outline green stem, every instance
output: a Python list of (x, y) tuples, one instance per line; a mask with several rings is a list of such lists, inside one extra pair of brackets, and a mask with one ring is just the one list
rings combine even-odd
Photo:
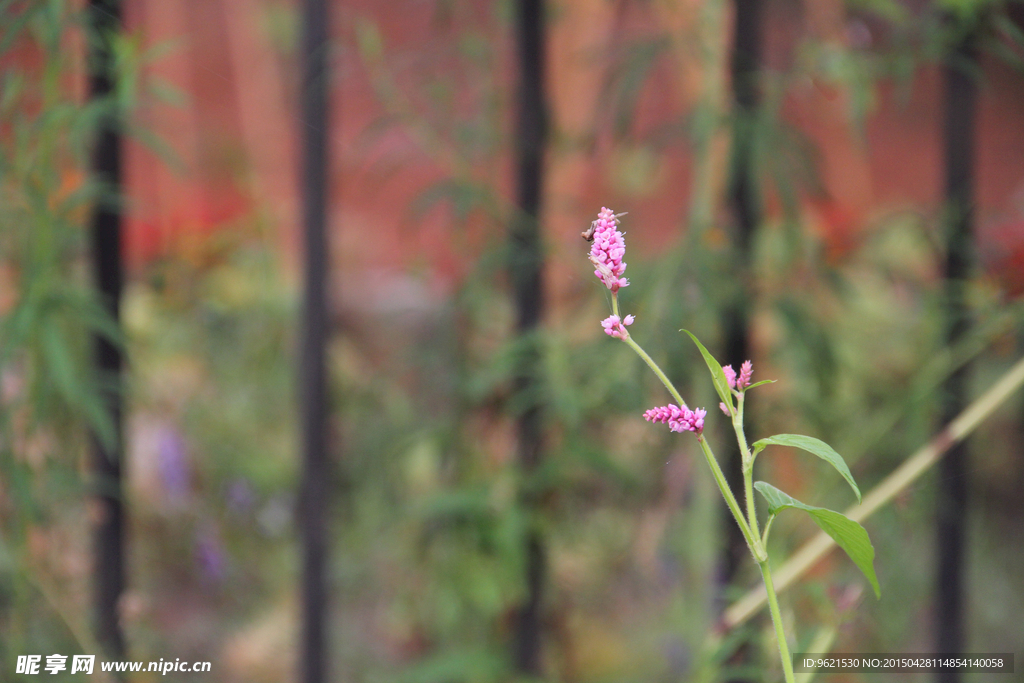
[(760, 537), (757, 520), (755, 500), (753, 494), (752, 477), (753, 460), (747, 443), (743, 426), (744, 402), (744, 393), (739, 393), (736, 411), (732, 421), (733, 426), (742, 459), (742, 468), (744, 483), (745, 500), (749, 525), (755, 538)]
[(751, 529), (753, 537), (760, 539), (760, 531), (759, 531), (753, 494), (752, 481), (752, 470), (744, 470), (744, 490), (748, 519), (748, 523)]
[[(627, 332), (624, 341), (641, 357), (660, 380), (669, 392), (672, 397), (676, 400), (680, 407), (687, 408), (686, 404), (677, 390), (660, 368), (638, 344), (634, 342)], [(613, 315), (618, 316), (617, 292), (612, 294), (612, 311)]]
[[(667, 377), (649, 355), (627, 334), (625, 341), (646, 363), (660, 380), (675, 400), (676, 400), (680, 407), (687, 408), (686, 404), (679, 393), (672, 384)], [(613, 304), (615, 300), (613, 296)]]
[[(716, 459), (709, 445), (702, 435), (698, 435), (698, 439), (714, 478), (727, 504), (744, 536), (749, 548), (757, 561), (763, 560), (766, 556), (760, 542), (760, 538), (744, 518), (742, 511), (732, 492)], [(625, 341), (647, 364), (660, 380), (679, 405), (685, 408), (686, 404), (677, 390), (660, 368), (640, 346), (627, 334)], [(613, 315), (616, 308), (617, 296), (613, 294)], [(753, 528), (757, 529), (756, 516), (752, 516)], [(748, 491), (747, 495), (749, 504), (751, 497)], [(748, 473), (747, 480), (749, 484), (749, 477)]]
[(767, 559), (759, 563), (767, 595), (770, 611), (774, 626), (781, 660), (786, 683), (796, 683), (792, 667), (792, 663), (776, 595), (768, 562)]
[(760, 546), (759, 539), (756, 539), (744, 518), (741, 510), (709, 445), (702, 435), (698, 435), (698, 440), (708, 463), (712, 471), (713, 476), (727, 504), (744, 536), (749, 548), (759, 562), (763, 559), (759, 555)]

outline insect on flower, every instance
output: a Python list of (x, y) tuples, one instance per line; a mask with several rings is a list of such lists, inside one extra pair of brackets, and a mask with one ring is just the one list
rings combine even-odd
[[(587, 241), (592, 242), (594, 238), (594, 234), (597, 227), (598, 220), (596, 220), (591, 223), (590, 227), (586, 230), (581, 232), (581, 237)], [(624, 213), (615, 214), (614, 217), (616, 219), (628, 214), (628, 212), (622, 212)]]

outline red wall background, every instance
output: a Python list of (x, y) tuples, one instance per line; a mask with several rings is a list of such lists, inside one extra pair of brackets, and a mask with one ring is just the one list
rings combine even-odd
[[(184, 107), (146, 101), (137, 120), (168, 144), (182, 163), (176, 169), (137, 142), (129, 143), (127, 175), (132, 205), (127, 241), (135, 266), (169, 252), (188, 250), (198, 236), (234, 227), (255, 215), (266, 218), (294, 264), (297, 211), (296, 148), (301, 123), (296, 112), (297, 65), (293, 54), (299, 20), (293, 4), (261, 0), (127, 0), (127, 23), (146, 46), (167, 45), (168, 52), (146, 66), (147, 75), (166, 81), (188, 96)], [(436, 209), (418, 221), (410, 218), (410, 204), (426, 187), (450, 174), (453, 160), (419, 140), (414, 127), (395, 125), (368, 136), (371, 126), (389, 111), (376, 95), (370, 73), (355, 46), (356, 28), (369, 20), (381, 31), (385, 58), (406, 66), (395, 82), (408, 90), (410, 104), (427, 78), (450, 75), (459, 68), (444, 49), (466, 29), (485, 35), (497, 57), (494, 78), (511, 93), (508, 22), (494, 16), (491, 2), (455, 3), (454, 16), (440, 17), (435, 3), (353, 0), (334, 7), (333, 192), (333, 259), (343, 274), (427, 265), (442, 287), (462, 272), (466, 252), (453, 249), (447, 213)], [(549, 32), (549, 90), (558, 140), (588, 140), (589, 145), (562, 145), (549, 155), (545, 225), (553, 252), (579, 248), (576, 236), (603, 204), (630, 211), (631, 244), (654, 250), (682, 226), (692, 182), (692, 156), (684, 137), (658, 148), (650, 183), (637, 193), (616, 188), (614, 167), (630, 147), (612, 136), (600, 94), (616, 59), (628, 57), (631, 41), (668, 31), (682, 42), (698, 28), (703, 4), (687, 0), (668, 10), (661, 4), (568, 0), (556, 3)], [(935, 213), (941, 199), (941, 85), (936, 65), (919, 67), (908, 86), (881, 81), (862, 135), (850, 118), (850, 91), (813, 75), (795, 79), (786, 96), (784, 116), (815, 144), (823, 192), (805, 199), (809, 223), (826, 237), (832, 254), (842, 255), (879, 216), (907, 207)], [(984, 263), (1017, 291), (1023, 288), (1024, 240), (1024, 76), (986, 56), (977, 134), (977, 227)], [(839, 0), (769, 2), (766, 20), (768, 67), (775, 75), (800, 63), (802, 43), (871, 50), (877, 42), (870, 25), (848, 14)], [(659, 59), (642, 88), (633, 128), (635, 140), (689, 111), (715, 74), (684, 50), (673, 47)], [(502, 151), (494, 181), (508, 198), (507, 151)], [(715, 40), (728, 45), (728, 16)], [(474, 84), (462, 82), (471, 99)]]

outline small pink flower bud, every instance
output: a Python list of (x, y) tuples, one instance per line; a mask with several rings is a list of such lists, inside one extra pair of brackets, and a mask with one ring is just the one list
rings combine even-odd
[(739, 377), (736, 381), (736, 388), (742, 390), (749, 386), (750, 384), (752, 373), (752, 362), (748, 360), (741, 365)]
[(735, 389), (736, 387), (736, 374), (731, 365), (723, 367), (723, 371), (730, 387), (730, 388)]
[(720, 402), (719, 406), (722, 412), (727, 416), (731, 416), (729, 409), (724, 402)]
[(631, 315), (626, 316), (625, 320), (620, 320), (619, 316), (612, 315), (602, 321), (601, 324), (606, 334), (624, 340), (628, 337), (628, 333), (624, 327), (630, 325), (634, 322), (635, 317)]

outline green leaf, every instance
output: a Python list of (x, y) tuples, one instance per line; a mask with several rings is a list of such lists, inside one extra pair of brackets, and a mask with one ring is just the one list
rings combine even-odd
[(52, 319), (47, 319), (43, 324), (41, 335), (43, 356), (46, 362), (49, 376), (64, 401), (83, 415), (96, 434), (101, 444), (108, 450), (112, 450), (118, 439), (114, 424), (109, 414), (105, 409), (101, 395), (94, 391), (89, 391), (81, 376), (82, 370), (77, 367), (72, 353), (58, 327)]
[(731, 391), (722, 367), (718, 362), (692, 333), (684, 329), (681, 331), (686, 333), (693, 341), (700, 351), (712, 375), (714, 385), (717, 392), (723, 403), (732, 408), (733, 404)]
[(777, 380), (768, 379), (766, 380), (762, 380), (746, 387), (743, 391), (747, 391), (753, 388), (761, 385), (773, 383), (777, 382)]
[(769, 445), (780, 445), (798, 448), (813, 454), (832, 465), (843, 477), (849, 484), (855, 493), (858, 501), (861, 502), (861, 493), (844, 459), (830, 446), (821, 440), (804, 435), (781, 434), (757, 440), (753, 445), (754, 456)]
[(819, 527), (835, 540), (862, 572), (871, 584), (877, 598), (880, 598), (880, 589), (873, 565), (875, 552), (865, 529), (858, 523), (835, 511), (807, 505), (765, 482), (759, 481), (753, 484), (769, 504), (769, 515), (774, 515), (785, 508), (793, 508), (807, 511)]

